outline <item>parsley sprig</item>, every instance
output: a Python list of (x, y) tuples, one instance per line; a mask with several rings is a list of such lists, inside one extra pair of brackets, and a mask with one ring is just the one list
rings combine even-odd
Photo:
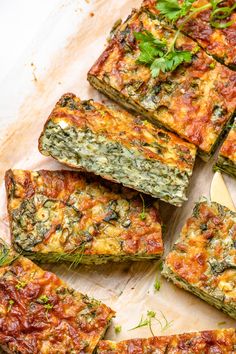
[(185, 62), (190, 63), (192, 59), (192, 53), (189, 51), (180, 51), (176, 50), (175, 45), (180, 31), (178, 31), (168, 49), (165, 39), (160, 41), (161, 40), (156, 39), (152, 33), (146, 30), (143, 32), (135, 32), (134, 35), (139, 43), (140, 54), (137, 60), (140, 63), (150, 66), (151, 73), (154, 78), (158, 76), (161, 70), (164, 74), (166, 72), (175, 70), (181, 63)]

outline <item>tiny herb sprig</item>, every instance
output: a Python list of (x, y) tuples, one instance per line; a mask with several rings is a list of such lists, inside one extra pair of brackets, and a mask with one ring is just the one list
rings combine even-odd
[(158, 318), (156, 312), (152, 311), (147, 311), (147, 314), (145, 318), (142, 314), (140, 321), (137, 326), (134, 327), (129, 330), (129, 331), (134, 330), (139, 328), (148, 326), (152, 336), (155, 336), (153, 329), (153, 321), (156, 321), (159, 325), (161, 329), (161, 333), (162, 332), (166, 330), (172, 325), (173, 321), (168, 321), (162, 311), (160, 311), (161, 317), (162, 318)]
[(145, 202), (143, 197), (140, 193), (140, 197), (142, 201), (142, 212), (140, 214), (140, 218), (141, 220), (145, 220), (147, 215), (146, 214), (145, 210), (146, 206), (145, 208)]

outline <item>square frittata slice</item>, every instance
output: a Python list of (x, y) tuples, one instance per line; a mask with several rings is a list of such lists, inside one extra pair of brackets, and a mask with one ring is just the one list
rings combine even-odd
[(236, 217), (236, 213), (217, 203), (210, 202), (204, 199), (195, 205), (192, 216), (187, 221), (183, 228), (179, 239), (172, 250), (167, 256), (164, 264), (163, 275), (180, 287), (194, 294), (236, 319)]
[(69, 261), (75, 264), (82, 263), (88, 264), (93, 263), (99, 264), (109, 261), (117, 261), (158, 259), (163, 255), (162, 227), (157, 202), (135, 191), (92, 175), (88, 175), (72, 171), (35, 171), (11, 170), (6, 173), (6, 185), (8, 200), (8, 207), (13, 245), (19, 251), (33, 259), (46, 262)]
[(236, 331), (233, 329), (221, 329), (181, 334), (177, 335), (158, 337), (154, 337), (146, 339), (131, 339), (116, 343), (111, 341), (100, 341), (97, 354), (208, 354), (212, 353), (227, 354), (236, 354)]
[(196, 150), (195, 146), (184, 141), (173, 134), (154, 127), (153, 125), (138, 118), (123, 110), (118, 110), (93, 101), (82, 101), (73, 94), (66, 94), (61, 98), (52, 112), (46, 124), (39, 140), (39, 149), (43, 155), (54, 157), (60, 162), (75, 168), (85, 170), (122, 184), (126, 186), (160, 199), (174, 205), (179, 206), (187, 199), (186, 194), (196, 155)]
[(220, 170), (234, 177), (236, 177), (236, 119), (229, 133), (220, 150), (215, 168), (213, 169), (217, 170)]
[(110, 308), (98, 301), (80, 293), (69, 287), (54, 274), (41, 269), (28, 259), (16, 253), (1, 241), (0, 244), (0, 347), (9, 353), (26, 354), (47, 354), (70, 353), (93, 353), (99, 341), (103, 336), (114, 314)]
[(178, 52), (186, 51), (192, 53), (192, 59), (190, 63), (184, 63), (178, 66), (174, 71), (160, 72), (157, 77), (153, 77), (150, 67), (140, 63), (140, 48), (142, 44), (142, 55), (146, 61), (148, 55), (154, 55), (152, 50), (157, 51), (158, 47), (151, 50), (146, 48), (148, 43), (140, 41), (137, 37), (137, 32), (150, 36), (153, 44), (154, 39), (170, 45), (177, 32), (161, 20), (154, 1), (149, 1), (139, 10), (135, 10), (117, 30), (111, 39), (106, 49), (88, 73), (88, 79), (91, 85), (127, 108), (142, 114), (156, 124), (173, 131), (183, 138), (197, 146), (200, 156), (205, 160), (209, 159), (215, 150), (227, 123), (231, 118), (236, 106), (235, 88), (236, 76), (235, 72), (222, 65), (206, 54), (194, 41), (183, 34), (179, 34), (175, 47)]

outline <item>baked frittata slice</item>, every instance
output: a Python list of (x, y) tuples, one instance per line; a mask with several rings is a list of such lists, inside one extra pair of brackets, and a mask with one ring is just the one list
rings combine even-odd
[(91, 85), (127, 108), (142, 114), (156, 124), (173, 131), (183, 138), (197, 146), (201, 157), (205, 160), (210, 158), (219, 142), (225, 126), (232, 116), (236, 106), (236, 98), (234, 92), (236, 77), (236, 73), (217, 62), (203, 51), (193, 40), (182, 34), (178, 38), (176, 44), (176, 50), (180, 52), (187, 51), (193, 54), (191, 63), (185, 63), (178, 66), (175, 70), (164, 73), (160, 72), (156, 79), (152, 76), (150, 68), (140, 62), (140, 45), (142, 45), (142, 55), (146, 58), (150, 50), (146, 54), (145, 47), (146, 42), (140, 44), (140, 40), (136, 38), (138, 32), (144, 35), (153, 35), (156, 40), (163, 40), (168, 44), (173, 41), (176, 31), (161, 20), (154, 1), (148, 1), (138, 10), (133, 11), (131, 15), (115, 32), (106, 49), (88, 73), (88, 79)]
[(158, 337), (154, 337), (146, 339), (131, 339), (116, 343), (111, 341), (100, 341), (97, 353), (100, 354), (170, 354), (208, 354), (212, 353), (227, 354), (236, 354), (236, 330), (232, 328), (233, 329), (221, 329), (204, 331), (192, 333), (186, 333), (177, 335)]
[(8, 207), (13, 245), (19, 251), (33, 259), (46, 262), (69, 261), (75, 264), (80, 263), (104, 263), (108, 261), (115, 261), (159, 259), (163, 253), (162, 228), (157, 203), (151, 198), (117, 184), (103, 180), (99, 177), (70, 171), (33, 171), (11, 170), (6, 173), (6, 185), (8, 200)]
[(201, 200), (195, 207), (192, 216), (187, 221), (183, 228), (179, 239), (171, 252), (167, 255), (162, 274), (177, 285), (182, 288), (193, 293), (210, 304), (225, 312), (230, 316), (236, 319), (236, 217), (236, 213), (217, 203)]
[(99, 341), (103, 336), (114, 314), (111, 309), (98, 301), (81, 294), (69, 287), (54, 274), (43, 270), (29, 260), (9, 249), (8, 246), (1, 241), (0, 246), (0, 345), (7, 353), (28, 354), (93, 353)]
[(93, 101), (82, 101), (73, 94), (66, 94), (61, 98), (52, 112), (46, 124), (39, 140), (39, 149), (42, 154), (53, 157), (59, 161), (72, 167), (85, 170), (122, 184), (170, 203), (179, 207), (187, 199), (186, 194), (196, 155), (196, 150), (195, 146), (186, 142), (172, 134), (157, 128), (125, 111), (114, 109)]
[(213, 169), (217, 170), (220, 170), (234, 177), (236, 177), (236, 119), (229, 133), (220, 150), (215, 168)]
[[(186, 34), (198, 42), (201, 47), (205, 49), (208, 53), (213, 56), (218, 60), (231, 68), (231, 69), (236, 70), (236, 6), (234, 11), (225, 19), (218, 21), (212, 20), (222, 25), (227, 22), (231, 22), (231, 25), (225, 28), (215, 27), (210, 25), (210, 18), (213, 10), (211, 6), (211, 8), (207, 9), (196, 14), (191, 20), (187, 22), (183, 29)], [(193, 8), (197, 9), (201, 7), (212, 3), (214, 1), (208, 0), (195, 0), (193, 3)], [(235, 6), (235, 0), (223, 0), (219, 7), (226, 9)], [(185, 19), (187, 17), (183, 17), (176, 26), (180, 25)], [(218, 10), (218, 15), (223, 15), (227, 12), (220, 13)]]

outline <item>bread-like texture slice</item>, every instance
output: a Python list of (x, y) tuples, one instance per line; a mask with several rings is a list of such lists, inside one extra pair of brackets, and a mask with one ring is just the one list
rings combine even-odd
[(148, 1), (138, 10), (134, 10), (131, 15), (116, 31), (104, 52), (90, 70), (88, 74), (88, 80), (91, 85), (127, 108), (142, 114), (156, 124), (173, 131), (183, 138), (197, 146), (201, 157), (206, 160), (211, 157), (217, 146), (227, 123), (231, 118), (236, 106), (235, 88), (236, 78), (236, 73), (217, 62), (203, 51), (193, 40), (182, 34), (178, 38), (176, 45), (177, 50), (187, 50), (194, 53), (191, 64), (181, 64), (174, 72), (160, 73), (157, 78), (153, 78), (149, 67), (139, 63), (137, 59), (140, 53), (139, 45), (133, 33), (148, 30), (158, 39), (165, 40), (169, 44), (177, 32), (160, 19), (154, 1)]
[(187, 221), (183, 228), (179, 239), (174, 246), (172, 251), (166, 257), (162, 274), (181, 288), (191, 292), (236, 319), (236, 288), (235, 284), (236, 274), (236, 213), (217, 203), (210, 202), (204, 199), (195, 205), (192, 216)]
[(219, 153), (218, 157), (217, 162), (214, 169), (216, 170), (220, 170), (234, 177), (236, 177), (236, 119), (229, 133), (220, 150)]
[(46, 124), (39, 140), (39, 150), (46, 156), (50, 155), (59, 161), (74, 168), (83, 169), (137, 190), (180, 207), (187, 198), (186, 194), (196, 155), (196, 150), (195, 146), (184, 141), (173, 134), (155, 127), (151, 124), (136, 117), (123, 110), (114, 109), (93, 101), (82, 101), (73, 94), (66, 94), (61, 98), (52, 112)]
[(212, 353), (229, 354), (235, 354), (236, 350), (236, 330), (232, 328), (233, 329), (223, 329), (211, 330), (168, 336), (154, 337), (146, 339), (131, 339), (116, 343), (111, 341), (100, 341), (97, 354), (208, 354)]
[(28, 354), (86, 353), (93, 353), (99, 341), (103, 336), (114, 314), (110, 308), (98, 301), (80, 293), (69, 287), (54, 274), (43, 270), (28, 259), (16, 253), (1, 241), (0, 246), (0, 345), (7, 353)]
[[(191, 20), (187, 22), (183, 29), (184, 32), (193, 39), (197, 41), (201, 47), (205, 49), (209, 55), (211, 55), (221, 62), (228, 66), (233, 70), (236, 70), (236, 9), (232, 12), (231, 16), (228, 17), (226, 21), (221, 21), (222, 23), (227, 22), (233, 22), (230, 26), (222, 29), (211, 26), (210, 21), (210, 17), (212, 10), (212, 8), (197, 13)], [(196, 9), (205, 5), (210, 4), (210, 0), (197, 0), (193, 2), (193, 7)], [(235, 0), (224, 0), (221, 5), (223, 7), (231, 7), (235, 4)], [(185, 17), (184, 17), (178, 22), (177, 26), (178, 28), (185, 19)]]
[(108, 261), (122, 261), (131, 260), (158, 259), (163, 255), (162, 228), (157, 202), (150, 197), (146, 197), (135, 191), (92, 175), (88, 175), (72, 171), (37, 171), (9, 170), (5, 176), (8, 201), (9, 217), (13, 244), (17, 250), (34, 259), (47, 262), (70, 261), (74, 263), (104, 263)]

